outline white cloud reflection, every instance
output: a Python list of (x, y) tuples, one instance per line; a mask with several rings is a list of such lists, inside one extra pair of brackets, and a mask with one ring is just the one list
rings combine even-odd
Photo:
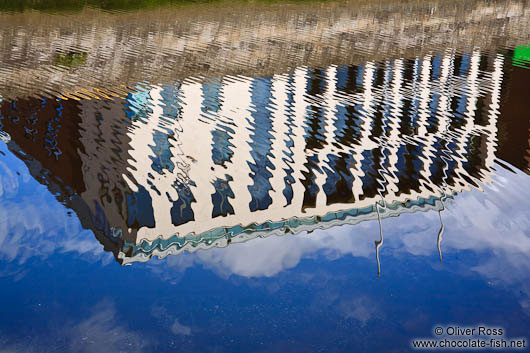
[(336, 258), (348, 255), (365, 257), (370, 255), (373, 242), (368, 241), (371, 237), (370, 231), (371, 227), (369, 223), (357, 225), (355, 233), (329, 231), (324, 233), (319, 231), (309, 235), (304, 233), (294, 236), (289, 235), (280, 237), (275, 236), (255, 239), (244, 243), (235, 244), (222, 249), (212, 249), (195, 253), (168, 257), (166, 263), (170, 266), (183, 270), (196, 264), (201, 264), (213, 270), (224, 278), (234, 274), (246, 277), (271, 277), (284, 270), (295, 267), (301, 259), (324, 253), (329, 258)]
[(39, 335), (17, 340), (9, 339), (0, 335), (0, 353), (32, 352), (62, 352), (66, 351), (75, 353), (128, 352), (132, 353), (141, 352), (147, 347), (147, 343), (139, 333), (132, 331), (118, 321), (117, 312), (114, 303), (109, 300), (102, 300), (93, 307), (89, 315), (66, 326), (62, 326), (46, 331), (40, 332)]
[[(12, 262), (18, 264), (24, 264), (28, 259), (36, 257), (43, 260), (57, 253), (73, 252), (79, 254), (81, 258), (90, 261), (102, 261), (107, 264), (113, 258), (111, 254), (102, 251), (102, 247), (91, 231), (83, 229), (77, 217), (68, 215), (68, 209), (58, 202), (45, 186), (33, 179), (24, 163), (7, 150), (6, 145), (0, 142), (0, 152), (4, 153), (0, 159), (0, 261), (5, 264)], [(4, 269), (0, 271), (0, 276), (7, 275), (10, 271)]]
[(141, 352), (145, 345), (140, 335), (119, 324), (116, 318), (116, 309), (113, 303), (108, 300), (103, 300), (94, 307), (90, 316), (76, 324), (70, 329), (66, 330), (69, 341), (69, 351), (74, 352), (90, 353), (111, 352)]
[(170, 314), (166, 308), (162, 306), (155, 305), (151, 307), (151, 315), (165, 326), (167, 327), (170, 332), (177, 336), (189, 336), (193, 333), (191, 327), (185, 325), (180, 322), (179, 319)]
[(337, 308), (342, 314), (346, 319), (354, 319), (360, 322), (361, 326), (365, 326), (370, 321), (376, 319), (381, 319), (385, 316), (384, 312), (380, 309), (379, 304), (372, 299), (365, 296), (360, 297), (348, 298), (341, 301), (337, 306)]

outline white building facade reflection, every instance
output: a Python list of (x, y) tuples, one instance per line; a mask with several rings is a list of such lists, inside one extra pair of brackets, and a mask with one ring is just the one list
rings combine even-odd
[[(80, 145), (61, 149), (60, 136), (66, 134), (61, 113), (49, 121), (43, 141), (47, 154), (58, 159), (79, 155), (79, 167), (72, 166), (72, 185), (62, 185), (63, 194), (73, 189), (71, 197), (64, 197), (86, 226), (118, 246), (116, 257), (123, 263), (190, 250), (220, 246), (261, 236), (291, 233), (378, 218), (377, 208), (382, 218), (419, 210), (441, 209), (445, 199), (489, 181), (495, 158), (499, 106), (503, 76), (504, 58), (501, 54), (482, 53), (479, 49), (463, 55), (448, 49), (444, 54), (353, 66), (330, 66), (324, 69), (298, 68), (285, 74), (266, 77), (225, 76), (215, 80), (187, 79), (173, 86), (139, 85), (123, 99), (80, 100), (74, 103), (58, 100), (56, 111), (75, 110), (80, 118), (76, 131)], [(15, 121), (15, 113), (22, 108), (12, 105), (6, 124)], [(25, 129), (38, 135), (44, 133), (27, 127), (32, 120), (26, 118)], [(66, 184), (67, 174), (54, 182)], [(47, 103), (43, 100), (41, 110), (45, 112)], [(41, 157), (40, 168), (47, 168)]]

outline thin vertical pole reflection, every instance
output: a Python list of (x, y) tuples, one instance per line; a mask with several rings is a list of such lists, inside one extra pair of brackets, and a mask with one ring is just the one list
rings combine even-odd
[(376, 201), (376, 204), (375, 204), (378, 217), (379, 228), (380, 234), (380, 239), (377, 241), (375, 241), (376, 254), (376, 258), (378, 270), (378, 277), (380, 277), (381, 273), (381, 266), (379, 254), (380, 248), (383, 244), (384, 238), (383, 239), (382, 223), (379, 209), (379, 205)]
[[(441, 213), (444, 209), (443, 207), (438, 213), (439, 213), (439, 217), (441, 226), (437, 237), (437, 247), (439, 255), (440, 262), (442, 262), (442, 257), (441, 244), (443, 239), (444, 225), (442, 220)], [(443, 201), (442, 204), (443, 206)]]

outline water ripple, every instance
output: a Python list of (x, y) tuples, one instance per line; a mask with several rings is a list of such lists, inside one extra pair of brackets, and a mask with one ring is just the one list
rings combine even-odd
[[(227, 10), (221, 5), (217, 14), (205, 15), (201, 6), (157, 15), (151, 11), (109, 13), (93, 8), (66, 16), (55, 30), (46, 31), (59, 15), (43, 13), (0, 13), (1, 50), (0, 63), (0, 139), (27, 164), (31, 174), (50, 189), (58, 199), (76, 212), (81, 221), (123, 264), (187, 250), (203, 249), (275, 234), (294, 233), (371, 219), (380, 220), (406, 212), (442, 210), (454, 195), (490, 182), (496, 161), (527, 171), (529, 150), (513, 154), (513, 145), (504, 137), (520, 129), (504, 101), (522, 99), (507, 89), (530, 76), (523, 64), (527, 47), (519, 45), (530, 33), (520, 26), (530, 15), (522, 0), (484, 4), (468, 1), (456, 4), (436, 3), (434, 7), (407, 4), (379, 7), (338, 4), (244, 7), (222, 20)], [(410, 6), (407, 22), (400, 14), (402, 6)], [(38, 25), (29, 33), (30, 20)], [(382, 230), (377, 249), (384, 243)], [(485, 41), (483, 35), (497, 33)], [(466, 8), (468, 16), (458, 15)]]

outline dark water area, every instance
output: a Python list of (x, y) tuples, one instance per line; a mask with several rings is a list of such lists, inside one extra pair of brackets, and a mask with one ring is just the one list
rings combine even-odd
[[(530, 10), (528, 1), (382, 2), (231, 3), (191, 4), (179, 9), (157, 1), (71, 2), (76, 11), (63, 11), (68, 2), (0, 2), (0, 299), (0, 352), (412, 352), (415, 339), (468, 339), (525, 341), (518, 349), (503, 346), (499, 351), (528, 351), (530, 322)], [(447, 327), (503, 329), (503, 335), (451, 335)]]

